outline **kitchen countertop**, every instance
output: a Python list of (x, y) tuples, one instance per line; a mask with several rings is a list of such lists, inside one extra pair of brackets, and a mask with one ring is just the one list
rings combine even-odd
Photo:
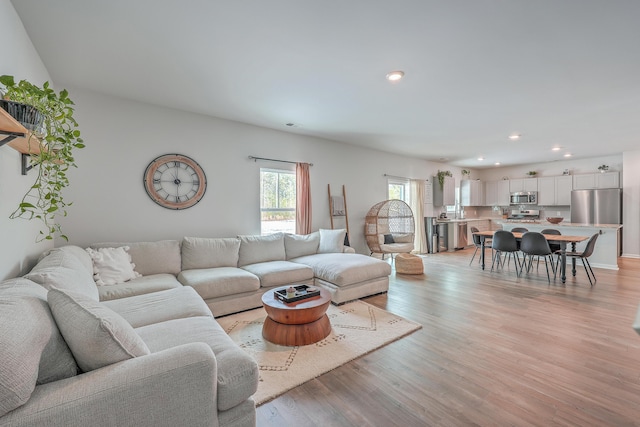
[(495, 220), (498, 218), (469, 218), (459, 219), (461, 218), (453, 219), (455, 218), (439, 219), (440, 218), (436, 219), (437, 222), (448, 223), (464, 222), (483, 221), (491, 220)]
[(587, 224), (577, 223), (563, 222), (556, 224), (551, 223), (545, 220), (533, 221), (528, 221), (508, 220), (500, 219), (496, 221), (500, 224), (512, 225), (517, 224), (522, 226), (531, 225), (540, 225), (552, 227), (570, 227), (593, 228), (599, 228), (618, 229), (624, 226), (621, 224)]

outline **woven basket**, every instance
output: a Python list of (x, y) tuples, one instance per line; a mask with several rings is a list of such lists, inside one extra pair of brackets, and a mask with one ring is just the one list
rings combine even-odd
[(402, 253), (395, 256), (395, 263), (396, 273), (403, 274), (410, 274), (419, 275), (424, 273), (424, 266), (422, 260), (423, 259), (418, 256), (410, 254)]

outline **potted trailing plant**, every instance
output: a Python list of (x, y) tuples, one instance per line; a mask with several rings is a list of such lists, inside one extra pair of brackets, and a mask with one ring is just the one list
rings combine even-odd
[(598, 170), (602, 173), (604, 173), (608, 171), (609, 170), (609, 166), (604, 164), (598, 167)]
[(469, 179), (471, 171), (466, 169), (462, 169), (461, 173), (463, 177), (464, 178)]
[(438, 181), (441, 189), (443, 189), (444, 185), (445, 177), (451, 177), (452, 175), (452, 173), (450, 171), (446, 170), (447, 171), (442, 171), (438, 170), (437, 175)]
[(526, 173), (528, 174), (527, 175), (531, 177), (535, 176), (538, 173), (535, 171), (530, 171)]
[(29, 134), (30, 165), (37, 168), (35, 181), (25, 194), (16, 210), (11, 214), (9, 218), (37, 219), (43, 222), (45, 230), (40, 232), (37, 241), (53, 239), (54, 235), (59, 234), (62, 239), (69, 240), (62, 232), (61, 227), (57, 220), (60, 215), (67, 216), (67, 207), (72, 204), (65, 200), (62, 193), (69, 184), (67, 173), (71, 167), (77, 167), (73, 156), (74, 150), (84, 148), (84, 144), (76, 121), (73, 116), (74, 110), (73, 103), (65, 89), (56, 93), (46, 81), (41, 88), (25, 80), (15, 83), (13, 76), (3, 75), (0, 79), (3, 89), (5, 99), (35, 107), (42, 116), (41, 129)]

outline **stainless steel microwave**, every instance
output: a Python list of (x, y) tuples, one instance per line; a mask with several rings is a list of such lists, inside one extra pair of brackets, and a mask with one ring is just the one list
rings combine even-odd
[(510, 195), (510, 205), (537, 205), (537, 192), (533, 191), (534, 192), (512, 192)]

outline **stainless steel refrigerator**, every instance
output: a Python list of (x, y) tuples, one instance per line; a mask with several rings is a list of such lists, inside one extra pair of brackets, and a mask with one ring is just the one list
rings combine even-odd
[(621, 224), (622, 216), (622, 189), (592, 189), (590, 190), (573, 190), (571, 194), (571, 222), (583, 224)]

